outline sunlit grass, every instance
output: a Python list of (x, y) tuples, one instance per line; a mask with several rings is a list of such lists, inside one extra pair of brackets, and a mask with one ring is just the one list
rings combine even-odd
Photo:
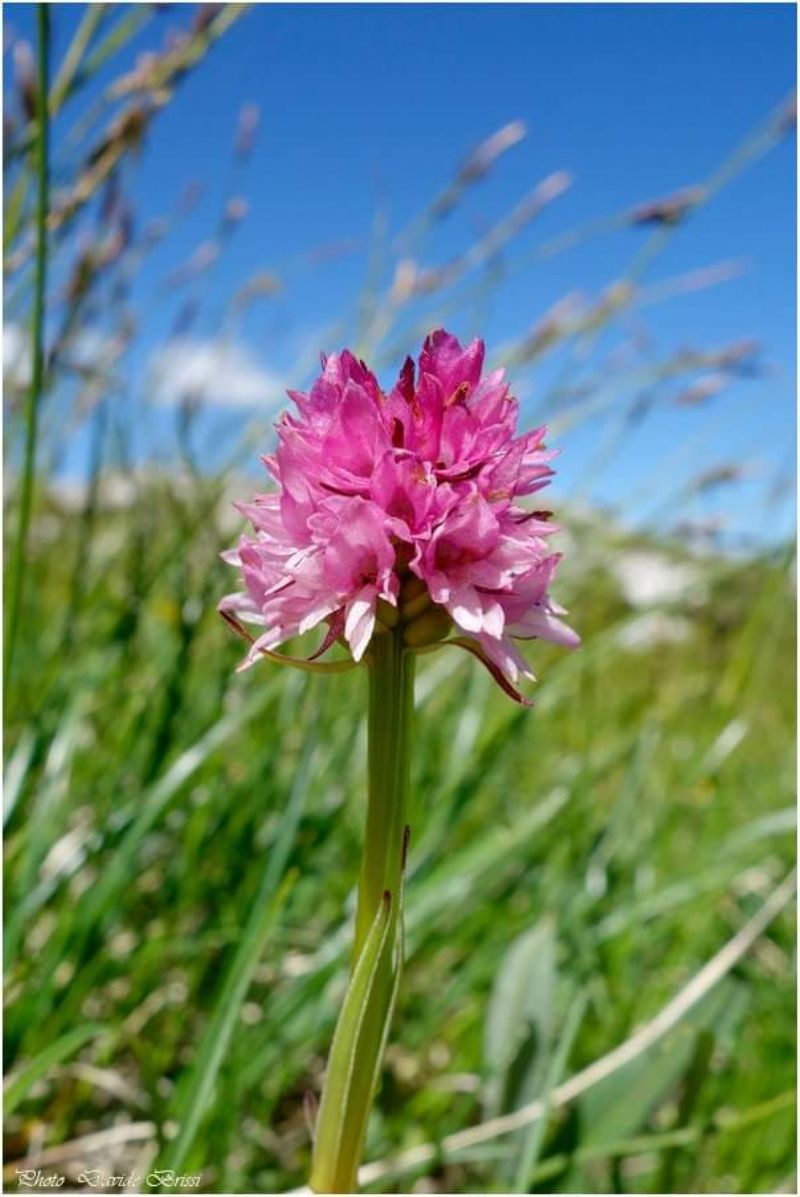
[[(6, 1153), (8, 1177), (28, 1164), (74, 1178), (89, 1165), (114, 1175), (159, 1165), (204, 1173), (204, 1191), (277, 1192), (306, 1182), (311, 1151), (303, 1095), (317, 1094), (346, 975), (364, 811), (365, 738), (363, 673), (318, 679), (261, 666), (237, 676), (240, 648), (214, 610), (231, 579), (218, 554), (236, 535), (228, 499), (253, 489), (235, 470), (267, 444), (268, 413), (242, 432), (215, 478), (197, 465), (197, 404), (183, 401), (172, 468), (134, 468), (135, 425), (149, 414), (119, 379), (131, 338), (127, 286), (156, 242), (146, 230), (126, 241), (114, 170), (131, 158), (188, 69), (198, 67), (242, 6), (191, 10), (186, 41), (162, 46), (132, 82), (126, 47), (155, 18), (154, 7), (93, 9), (80, 24), (62, 65), (52, 64), (51, 114), (67, 113), (88, 80), (112, 66), (98, 101), (76, 115), (66, 144), (77, 149), (50, 225), (61, 233), (48, 247), (56, 272), (46, 376), (25, 393), (9, 386), (7, 535), (25, 515), (24, 414), (44, 403), (37, 479), (25, 549), (9, 584), (25, 581), (6, 705)], [(420, 662), (407, 895), (408, 962), (367, 1145), (375, 1191), (497, 1191), (766, 1192), (791, 1187), (794, 1162), (794, 943), (787, 901), (666, 1036), (565, 1101), (562, 1084), (611, 1053), (662, 1011), (781, 889), (794, 857), (794, 556), (788, 548), (690, 551), (687, 535), (632, 533), (575, 502), (557, 513), (570, 538), (558, 590), (585, 642), (573, 656), (534, 643), (534, 710), (515, 708), (472, 661), (444, 653)], [(645, 271), (679, 227), (650, 215), (655, 231), (632, 255), (623, 281), (584, 304), (559, 306), (502, 354), (517, 379), (553, 350), (564, 355), (549, 401), (563, 449), (582, 421), (597, 429), (600, 473), (644, 411), (712, 371), (732, 384), (751, 363), (752, 347), (735, 346), (636, 362), (621, 391), (603, 364), (577, 386), (574, 363), (628, 310), (726, 278), (708, 271), (637, 291)], [(384, 354), (493, 292), (493, 254), (502, 247), (511, 273), (608, 231), (639, 228), (642, 213), (620, 213), (543, 242), (524, 259), (511, 242), (534, 210), (519, 207), (436, 275), (422, 266), (440, 220), (525, 132), (515, 121), (474, 149), (435, 201), (390, 246), (398, 261), (381, 276), (390, 238), (380, 219), (356, 323), (363, 346)], [(31, 278), (36, 123), (32, 116), (9, 129), (6, 223), (9, 313), (36, 320)], [(789, 132), (789, 109), (780, 109), (709, 178), (699, 203)], [(56, 470), (64, 439), (86, 423), (93, 427), (88, 485), (69, 494)], [(651, 558), (659, 575), (692, 579), (642, 606), (619, 567)], [(76, 373), (69, 354), (101, 313), (115, 339), (111, 359)], [(548, 1120), (504, 1135), (484, 1126), (544, 1098)], [(243, 283), (228, 313), (281, 287), (263, 273)], [(677, 509), (668, 462), (646, 499)], [(183, 267), (191, 306), (202, 269)], [(419, 1162), (401, 1173), (391, 1161), (415, 1148)], [(234, 147), (235, 184), (249, 150)], [(117, 256), (86, 256), (109, 239)], [(420, 256), (403, 274), (397, 254)]]
[[(185, 1169), (207, 1169), (211, 1188), (275, 1191), (303, 1181), (309, 1159), (302, 1094), (316, 1091), (345, 975), (347, 942), (341, 923), (352, 906), (363, 812), (364, 740), (362, 676), (305, 679), (263, 665), (244, 677), (232, 673), (239, 651), (211, 607), (190, 597), (225, 586), (213, 535), (198, 536), (189, 557), (162, 567), (134, 605), (124, 571), (126, 517), (103, 516), (98, 525), (107, 543), (68, 660), (45, 691), (25, 686), (9, 713), (10, 771), (22, 773), (8, 827), (8, 1054), (17, 1071), (56, 1050), (8, 1119), (12, 1140), (23, 1144), (31, 1112), (44, 1119), (56, 1144), (102, 1124), (149, 1121), (169, 1161), (168, 1129), (192, 1109), (197, 1133), (180, 1149)], [(575, 657), (534, 650), (542, 678), (533, 712), (519, 712), (467, 661), (433, 658), (418, 680), (419, 724), (412, 802), (413, 849), (408, 887), (409, 959), (367, 1158), (442, 1137), (502, 1108), (489, 1101), (493, 1067), (483, 1048), (488, 1002), (515, 939), (548, 918), (555, 934), (557, 969), (549, 1026), (556, 1039), (575, 993), (584, 993), (587, 1008), (568, 1060), (571, 1072), (609, 1050), (658, 1010), (725, 941), (783, 877), (791, 858), (792, 600), (785, 561), (776, 554), (759, 562), (699, 561), (704, 592), (681, 610), (685, 639), (624, 646), (642, 613), (628, 609), (610, 575), (594, 565), (565, 595), (586, 642)], [(667, 1150), (618, 1157), (612, 1145), (634, 1136), (705, 1124), (717, 1110), (753, 1108), (792, 1088), (791, 930), (781, 921), (724, 983), (727, 998), (709, 1021), (714, 1045), (692, 1108), (683, 1121), (678, 1107), (698, 1030), (684, 1028), (679, 1068), (645, 1077), (649, 1100), (627, 1100), (604, 1141), (583, 1103), (554, 1117), (538, 1158), (567, 1160), (546, 1187), (601, 1188), (630, 1167), (637, 1188), (652, 1189)], [(766, 1138), (760, 1121), (733, 1136), (714, 1126), (671, 1151), (673, 1185), (690, 1189), (719, 1188), (730, 1175), (766, 1191), (791, 1169), (791, 1110), (777, 1106)], [(32, 562), (44, 618), (20, 640), (23, 662), (46, 652), (69, 582), (43, 536)], [(516, 1159), (513, 1138), (445, 1168), (443, 1189), (503, 1187)], [(172, 531), (165, 517), (147, 542), (146, 563), (166, 557)], [(596, 554), (596, 528), (576, 525), (573, 555)], [(52, 522), (52, 539), (69, 544), (76, 521)], [(198, 1098), (197, 1060), (214, 1067)], [(229, 1021), (221, 1054), (214, 1053), (221, 1017)], [(251, 984), (237, 987), (229, 969), (245, 970)], [(132, 519), (163, 502), (156, 491)], [(139, 1144), (117, 1149), (129, 1161)]]

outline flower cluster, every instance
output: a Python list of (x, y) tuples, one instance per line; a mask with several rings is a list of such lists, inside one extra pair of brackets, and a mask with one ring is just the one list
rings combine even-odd
[(484, 345), (478, 339), (465, 347), (441, 329), (426, 338), (417, 366), (408, 358), (392, 391), (384, 392), (367, 366), (348, 351), (323, 359), (323, 371), (308, 394), (289, 392), (299, 414), (284, 414), (277, 425), (279, 442), (275, 455), (262, 459), (279, 488), (238, 506), (256, 530), (224, 558), (240, 567), (247, 592), (226, 597), (219, 608), (232, 622), (250, 621), (266, 628), (252, 643), (244, 666), (325, 620), (329, 629), (317, 656), (340, 638), (346, 642), (356, 662), (363, 657), (374, 634), (400, 626), (407, 645), (421, 647), (456, 632), (454, 642), (477, 654), (507, 688), (532, 672), (513, 641), (537, 637), (575, 648), (579, 638), (559, 617), (565, 612), (547, 595), (560, 555), (549, 551), (548, 538), (556, 529), (547, 512), (524, 509), (517, 501), (547, 486), (553, 453), (544, 446), (545, 427), (516, 437), (517, 405), (500, 370), (483, 374)]

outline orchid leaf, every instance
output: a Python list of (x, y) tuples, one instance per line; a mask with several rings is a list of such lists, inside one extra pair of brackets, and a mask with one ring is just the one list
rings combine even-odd
[(391, 894), (386, 890), (353, 972), (334, 1037), (317, 1124), (310, 1186), (314, 1191), (331, 1193), (355, 1191), (357, 1170), (360, 1162), (368, 1119), (394, 1003), (400, 971), (401, 936), (399, 932), (400, 904), (393, 905)]

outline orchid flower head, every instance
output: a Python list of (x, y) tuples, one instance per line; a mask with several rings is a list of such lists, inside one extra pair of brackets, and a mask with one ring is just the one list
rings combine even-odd
[[(426, 337), (417, 365), (408, 357), (393, 388), (385, 393), (368, 367), (348, 350), (323, 358), (322, 372), (308, 393), (289, 392), (297, 411), (279, 418), (277, 450), (263, 462), (278, 488), (237, 506), (254, 528), (224, 559), (240, 568), (244, 589), (221, 600), (220, 613), (251, 641), (242, 669), (319, 624), (327, 626), (322, 645), (304, 666), (326, 668), (317, 658), (339, 640), (348, 647), (353, 665), (367, 657), (373, 637), (397, 628), (411, 650), (452, 643), (477, 655), (507, 692), (522, 700), (516, 686), (520, 677), (534, 677), (516, 641), (538, 637), (574, 649), (580, 638), (560, 618), (566, 613), (548, 594), (561, 555), (550, 550), (549, 539), (557, 530), (548, 513), (520, 503), (546, 486), (553, 474), (544, 426), (517, 436), (518, 407), (501, 370), (484, 372), (484, 343), (477, 339), (465, 347), (452, 335), (440, 329)], [(264, 630), (251, 637), (241, 624), (252, 623)]]

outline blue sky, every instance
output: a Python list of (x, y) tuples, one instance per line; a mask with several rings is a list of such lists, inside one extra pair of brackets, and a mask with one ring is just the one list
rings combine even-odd
[[(232, 29), (160, 117), (129, 184), (142, 221), (170, 210), (190, 177), (207, 185), (202, 202), (147, 263), (134, 291), (141, 331), (128, 365), (132, 401), (147, 388), (148, 361), (168, 335), (176, 306), (159, 281), (210, 235), (230, 186), (246, 195), (251, 210), (207, 282), (204, 308), (192, 335), (213, 338), (230, 294), (258, 269), (272, 270), (286, 279), (281, 298), (253, 309), (240, 333), (254, 364), (279, 378), (296, 368), (298, 351), (337, 348), (324, 340), (353, 308), (364, 276), (370, 230), (377, 209), (386, 209), (391, 232), (404, 228), (444, 186), (470, 147), (510, 120), (524, 120), (529, 135), (502, 158), (420, 251), (425, 265), (442, 262), (498, 218), (548, 173), (567, 169), (574, 181), (505, 255), (506, 264), (520, 263), (536, 246), (563, 231), (704, 180), (784, 98), (794, 84), (795, 10), (790, 4), (259, 5)], [(634, 520), (664, 509), (679, 480), (727, 460), (755, 462), (752, 481), (694, 504), (689, 514), (704, 517), (723, 509), (740, 531), (764, 522), (764, 496), (777, 475), (792, 469), (794, 437), (794, 144), (788, 139), (750, 167), (679, 229), (645, 280), (653, 284), (723, 260), (743, 259), (747, 270), (734, 281), (660, 304), (643, 314), (653, 357), (667, 357), (681, 347), (714, 349), (748, 336), (760, 341), (768, 368), (763, 377), (735, 384), (709, 403), (690, 410), (666, 403), (606, 463), (596, 465), (604, 432), (597, 421), (562, 435), (559, 493), (618, 505)], [(452, 330), (465, 336), (482, 330), (491, 346), (519, 336), (564, 295), (577, 289), (592, 297), (627, 269), (648, 234), (626, 228), (509, 274), (489, 306), (455, 316)], [(259, 105), (262, 120), (245, 178), (231, 176), (230, 148), (238, 114), (245, 101)], [(523, 382), (526, 413), (537, 411), (563, 364), (554, 358)], [(158, 45), (170, 25), (187, 25), (192, 9), (172, 5), (134, 44), (130, 53)], [(313, 270), (298, 265), (305, 249), (348, 241), (363, 248)], [(83, 6), (52, 5), (57, 60), (63, 52)], [(6, 5), (6, 24), (25, 34), (33, 28), (31, 5)], [(56, 144), (92, 97), (92, 89), (58, 123)], [(68, 468), (79, 469), (84, 450), (79, 437), (68, 456)], [(778, 535), (788, 529), (787, 511), (778, 522), (755, 530)], [(155, 428), (166, 428), (171, 415), (155, 416)]]

